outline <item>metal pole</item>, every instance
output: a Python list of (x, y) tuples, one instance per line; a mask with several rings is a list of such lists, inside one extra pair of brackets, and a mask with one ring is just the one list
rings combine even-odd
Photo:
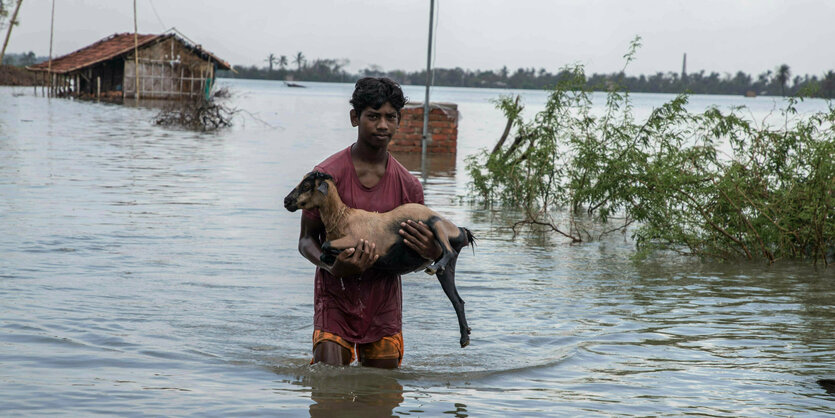
[(54, 84), (54, 77), (51, 72), (52, 60), (53, 46), (54, 22), (55, 0), (53, 0), (52, 4), (51, 17), (50, 38), (49, 57), (48, 69), (49, 83), (49, 95), (51, 98), (53, 94)]
[(139, 97), (139, 77), (138, 54), (138, 37), (137, 30), (138, 32), (137, 17), (137, 4), (136, 0), (134, 0), (133, 4), (134, 8), (134, 36), (135, 46), (134, 50), (135, 60), (135, 99), (138, 103)]
[(427, 151), (427, 143), (431, 140), (431, 136), (428, 130), (430, 106), (429, 104), (430, 100), (431, 67), (432, 47), (433, 24), (434, 16), (434, 0), (430, 0), (430, 9), (429, 30), (428, 47), (427, 62), (426, 81), (424, 107), (423, 131), (421, 153), (421, 168), (424, 186), (427, 181), (427, 171), (426, 167)]

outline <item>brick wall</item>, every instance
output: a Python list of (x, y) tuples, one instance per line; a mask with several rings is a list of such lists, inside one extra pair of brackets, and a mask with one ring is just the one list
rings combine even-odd
[[(458, 130), (457, 126), (458, 116), (457, 104), (449, 103), (431, 103), (429, 115), (429, 130), (432, 134), (431, 141), (427, 146), (427, 153), (434, 153), (455, 154), (457, 150), (457, 138)], [(388, 147), (390, 151), (403, 153), (416, 152), (420, 154), (423, 125), (423, 103), (410, 103), (401, 110), (401, 122), (397, 133)]]

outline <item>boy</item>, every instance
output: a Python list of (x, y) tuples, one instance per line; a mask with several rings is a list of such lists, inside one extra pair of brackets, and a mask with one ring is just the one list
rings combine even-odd
[[(349, 365), (356, 357), (363, 366), (386, 368), (398, 368), (403, 356), (403, 341), (401, 329), (402, 301), (400, 276), (383, 273), (370, 268), (379, 257), (373, 237), (366, 237), (355, 248), (346, 250), (339, 255), (333, 265), (325, 265), (319, 258), (325, 237), (325, 229), (317, 210), (305, 210), (302, 215), (299, 248), (300, 253), (315, 265), (313, 361), (336, 365)], [(357, 140), (352, 145), (328, 158), (313, 169), (332, 175), (341, 198), (347, 206), (371, 211), (386, 212), (405, 203), (425, 203), (421, 183), (388, 153), (387, 148), (399, 125), (400, 112), (406, 101), (400, 86), (389, 78), (368, 78), (358, 80), (350, 102), (354, 108), (350, 111), (351, 125), (357, 128)], [(442, 249), (434, 240), (434, 234), (422, 223), (408, 221), (401, 224), (400, 233), (409, 247), (428, 260), (438, 259)]]

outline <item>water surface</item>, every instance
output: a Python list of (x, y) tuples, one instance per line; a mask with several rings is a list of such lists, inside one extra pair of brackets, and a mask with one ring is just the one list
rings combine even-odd
[[(402, 368), (394, 371), (309, 365), (312, 328), (313, 267), (297, 253), (299, 214), (285, 212), (280, 200), (314, 164), (356, 139), (348, 118), (351, 84), (311, 84), (305, 89), (292, 89), (271, 81), (223, 80), (235, 92), (231, 103), (243, 110), (232, 129), (211, 135), (152, 126), (153, 108), (35, 97), (29, 88), (0, 88), (0, 406), (6, 415), (216, 415), (347, 416), (664, 415), (684, 414), (781, 416), (834, 414), (835, 400), (816, 381), (835, 378), (835, 272), (818, 266), (787, 263), (772, 267), (756, 264), (720, 264), (661, 258), (634, 264), (628, 236), (573, 247), (557, 237), (526, 234), (515, 239), (504, 226), (515, 214), (466, 202), (463, 157), (493, 144), (506, 123), (488, 101), (507, 91), (437, 87), (434, 99), (458, 103), (461, 113), (458, 154), (433, 158), (426, 191), (427, 203), (456, 223), (470, 227), (479, 239), (476, 251), (461, 254), (456, 281), (473, 330), (470, 347), (459, 349), (455, 313), (435, 279), (421, 273), (403, 276), (405, 355)], [(747, 105), (760, 118), (780, 106), (771, 98), (693, 96), (690, 107)], [(636, 113), (645, 115), (672, 95), (636, 94)], [(545, 103), (545, 92), (522, 92), (531, 115)], [(822, 101), (803, 102), (804, 112), (824, 108)], [(407, 96), (422, 99), (422, 87), (406, 87)], [(408, 167), (418, 169), (419, 159), (401, 155)]]

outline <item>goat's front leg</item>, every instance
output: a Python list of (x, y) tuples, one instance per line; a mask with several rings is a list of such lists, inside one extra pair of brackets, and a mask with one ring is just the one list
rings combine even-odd
[(319, 258), (323, 262), (326, 264), (331, 265), (335, 262), (337, 256), (348, 248), (355, 248), (355, 242), (349, 237), (343, 237), (332, 241), (326, 241), (322, 246), (322, 253)]
[(324, 245), (329, 245), (329, 247), (339, 250), (340, 252), (349, 248), (355, 248), (358, 244), (357, 240), (350, 236), (346, 236), (341, 238), (329, 241), (324, 244), (323, 247), (324, 249)]

